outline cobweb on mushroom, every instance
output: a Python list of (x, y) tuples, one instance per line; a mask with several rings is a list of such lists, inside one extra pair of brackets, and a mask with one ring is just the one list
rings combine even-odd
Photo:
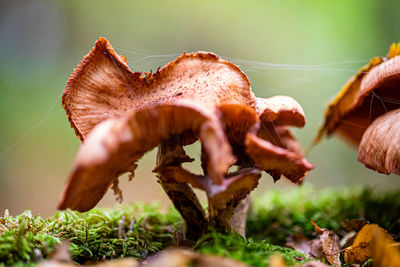
[[(321, 114), (328, 99), (332, 98), (345, 81), (353, 74), (357, 72), (360, 66), (365, 65), (371, 56), (359, 55), (341, 61), (311, 65), (301, 64), (280, 64), (235, 58), (222, 55), (221, 57), (238, 65), (249, 77), (252, 82), (253, 89), (261, 98), (279, 94), (289, 95), (297, 99), (303, 106), (307, 115), (307, 124), (303, 132), (293, 129), (304, 148), (311, 140), (314, 131), (320, 123)], [(154, 54), (148, 54), (118, 47), (116, 49), (127, 56), (129, 64), (133, 69), (154, 70), (177, 57), (181, 53), (160, 55)], [(24, 139), (38, 128), (53, 118), (65, 119), (61, 109), (57, 109), (57, 104), (60, 100), (60, 93), (57, 92), (55, 100), (48, 104), (49, 108), (48, 112), (34, 124), (16, 138), (14, 142), (0, 152), (0, 157), (3, 157), (17, 146), (23, 145)], [(154, 161), (155, 152), (151, 151), (151, 155), (146, 155), (142, 160), (142, 166), (137, 170), (135, 180), (143, 176), (147, 183), (155, 183), (155, 179), (148, 177), (154, 175), (146, 171), (141, 170), (154, 166), (154, 162), (143, 164), (145, 162)], [(189, 155), (195, 158), (195, 163), (189, 164), (195, 174), (200, 171), (199, 148), (199, 142), (190, 147), (185, 148)], [(384, 107), (388, 102), (400, 106), (400, 103), (392, 103), (390, 99), (383, 99), (376, 95), (372, 95), (370, 101), (370, 110)], [(388, 48), (384, 46), (383, 48), (367, 54), (372, 55), (384, 55)], [(133, 190), (134, 194), (124, 194), (126, 199), (129, 200), (129, 195), (134, 195), (138, 192), (129, 186), (123, 188), (127, 191)], [(317, 101), (309, 101), (315, 94), (319, 94)], [(269, 183), (270, 179), (261, 179), (262, 183)], [(126, 178), (121, 177), (120, 182), (125, 184)], [(318, 110), (321, 112), (308, 112), (308, 110)], [(112, 194), (108, 193), (109, 197), (114, 201)], [(263, 191), (264, 186), (258, 186)], [(160, 191), (159, 196), (164, 195)]]
[[(313, 109), (316, 105), (321, 112), (315, 113), (315, 116), (308, 114), (308, 129), (314, 130), (320, 122), (320, 117), (316, 114), (321, 114), (327, 100), (332, 97), (348, 77), (357, 72), (360, 66), (364, 65), (369, 59), (361, 59), (347, 60), (339, 62), (311, 65), (276, 64), (272, 63), (246, 60), (221, 56), (223, 58), (229, 60), (239, 66), (249, 77), (252, 82), (252, 86), (257, 95), (262, 97), (266, 97), (277, 94), (283, 94), (292, 96), (299, 100), (307, 110), (307, 105), (313, 106)], [(150, 69), (162, 65), (179, 55), (177, 54), (155, 55), (145, 55), (137, 52), (119, 48), (117, 46), (116, 50), (124, 53), (128, 58), (129, 65), (134, 69)], [(186, 165), (190, 170), (196, 173), (201, 172), (199, 156), (200, 146), (198, 143), (184, 148), (190, 156), (196, 159), (194, 163)], [(303, 145), (308, 143), (313, 134), (305, 133), (304, 136), (299, 138)], [(317, 101), (313, 101), (307, 102), (315, 92), (319, 93)], [(149, 155), (140, 161), (149, 161)], [(260, 186), (261, 190), (265, 190), (265, 186)], [(136, 180), (140, 174), (137, 172)], [(262, 87), (257, 85), (262, 83)], [(302, 89), (307, 87), (307, 91)], [(262, 179), (268, 181), (271, 179)]]

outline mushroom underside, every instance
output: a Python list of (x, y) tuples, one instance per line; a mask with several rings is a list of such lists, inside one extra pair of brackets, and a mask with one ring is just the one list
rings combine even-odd
[(352, 144), (357, 145), (359, 144), (365, 131), (372, 122), (379, 117), (387, 112), (400, 108), (400, 72), (399, 74), (391, 76), (382, 81), (377, 87), (372, 90), (369, 90), (367, 95), (360, 97), (359, 102), (359, 106), (342, 118), (338, 123), (335, 129), (336, 133)]
[[(274, 178), (279, 178), (281, 173), (296, 183), (314, 166), (303, 158), (296, 140), (283, 125), (271, 128), (264, 126), (259, 138), (248, 129), (265, 124), (254, 119), (255, 125), (250, 126), (248, 118), (256, 116), (255, 112), (236, 104), (223, 105), (212, 113), (204, 112), (200, 103), (190, 103), (186, 101), (176, 101), (176, 102), (132, 113), (117, 119), (111, 119), (99, 124), (87, 138), (80, 149), (77, 156), (74, 169), (71, 174), (61, 198), (59, 205), (60, 209), (70, 208), (85, 211), (95, 206), (112, 184), (117, 185), (118, 176), (126, 172), (133, 172), (136, 161), (146, 152), (152, 149), (161, 143), (173, 137), (177, 140), (179, 145), (188, 145), (198, 138), (202, 143), (203, 153), (206, 160), (204, 172), (210, 179), (212, 185), (223, 185), (230, 176), (228, 172), (229, 167), (237, 163), (241, 168), (248, 167), (262, 169), (274, 174)], [(247, 115), (236, 118), (236, 123), (232, 124), (223, 113), (235, 109), (243, 111), (247, 109)], [(170, 157), (171, 162), (165, 161), (160, 165), (167, 166), (174, 165), (174, 159)], [(239, 157), (247, 158), (246, 165), (234, 160)], [(189, 180), (185, 181), (195, 187), (198, 187)], [(230, 142), (235, 145), (236, 149), (232, 149)], [(230, 133), (227, 138), (225, 134), (228, 129)], [(117, 186), (113, 188), (119, 193)], [(238, 140), (233, 140), (234, 135)]]
[(399, 168), (400, 142), (398, 134), (400, 127), (399, 121), (400, 103), (400, 43), (391, 45), (388, 55), (385, 58), (375, 57), (344, 85), (342, 89), (335, 99), (327, 108), (325, 114), (325, 120), (314, 141), (314, 144), (318, 143), (324, 134), (329, 135), (334, 133), (345, 139), (349, 143), (358, 147), (358, 160), (363, 163), (366, 167), (385, 174), (395, 173), (400, 174)]
[(361, 162), (367, 167), (382, 173), (387, 174), (393, 173), (399, 175), (400, 175), (400, 109), (393, 110), (379, 117), (368, 127), (363, 136), (359, 146), (358, 159)]
[[(126, 172), (134, 172), (132, 166), (146, 152), (152, 149), (165, 140), (172, 136), (179, 135), (181, 140), (196, 140), (198, 136), (203, 143), (207, 143), (205, 150), (210, 159), (207, 169), (210, 177), (217, 184), (221, 183), (225, 174), (234, 161), (230, 147), (219, 123), (212, 114), (205, 114), (198, 105), (191, 105), (180, 103), (165, 105), (132, 113), (117, 119), (108, 120), (96, 126), (80, 148), (73, 169), (61, 198), (59, 205), (60, 209), (70, 208), (85, 211), (93, 208), (103, 196), (112, 183), (117, 181), (118, 176)], [(191, 134), (195, 136), (187, 136)]]
[[(361, 68), (359, 72), (349, 79), (333, 101), (328, 106), (325, 111), (324, 122), (313, 142), (315, 144), (319, 143), (324, 135), (330, 136), (331, 134), (336, 133), (353, 145), (358, 145), (367, 126), (375, 119), (384, 113), (398, 107), (400, 101), (399, 96), (400, 53), (400, 44), (392, 44), (386, 57), (385, 58), (377, 57), (371, 59), (369, 63)], [(396, 104), (397, 107), (391, 107)]]

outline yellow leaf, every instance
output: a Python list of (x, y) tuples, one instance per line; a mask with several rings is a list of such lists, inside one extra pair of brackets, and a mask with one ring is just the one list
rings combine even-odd
[(360, 231), (357, 235), (351, 247), (346, 248), (344, 254), (344, 258), (346, 263), (351, 263), (360, 264), (373, 257), (375, 242), (377, 237), (382, 240), (385, 244), (389, 244), (394, 243), (393, 237), (389, 235), (387, 231), (375, 224), (366, 224)]
[(398, 249), (392, 241), (392, 240), (388, 239), (385, 232), (380, 231), (374, 234), (373, 251), (372, 255), (373, 263), (373, 267), (396, 267), (400, 266), (400, 254)]

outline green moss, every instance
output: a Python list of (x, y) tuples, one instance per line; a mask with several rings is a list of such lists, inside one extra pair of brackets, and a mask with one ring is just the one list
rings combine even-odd
[[(0, 219), (0, 262), (8, 265), (36, 262), (37, 254), (46, 259), (54, 250), (55, 246), (65, 239), (69, 239), (72, 256), (76, 262), (96, 261), (103, 258), (134, 257), (141, 259), (175, 243), (174, 234), (183, 228), (182, 219), (173, 208), (162, 214), (158, 205), (145, 205), (140, 203), (132, 205), (119, 205), (113, 208), (97, 208), (85, 213), (68, 211), (59, 212), (47, 219), (32, 215), (29, 210), (17, 216), (6, 216)], [(295, 233), (302, 233), (309, 237), (313, 236), (313, 227), (310, 222), (311, 217), (321, 226), (337, 232), (341, 230), (341, 222), (346, 218), (350, 219), (363, 217), (373, 223), (377, 223), (399, 238), (400, 224), (398, 217), (400, 213), (400, 190), (392, 192), (379, 194), (369, 189), (353, 188), (316, 190), (308, 185), (288, 192), (272, 191), (253, 199), (252, 208), (248, 218), (247, 229), (248, 241), (234, 234), (221, 234), (213, 231), (202, 238), (194, 248), (203, 253), (218, 254), (246, 262), (254, 266), (266, 266), (269, 254), (281, 253), (288, 264), (293, 264), (301, 257), (307, 260), (304, 256), (295, 251), (278, 246), (284, 244), (287, 237)], [(120, 223), (124, 226), (125, 234), (118, 231)]]
[[(111, 209), (94, 209), (86, 213), (82, 213), (70, 211), (58, 212), (53, 216), (45, 220), (38, 216), (32, 216), (31, 212), (27, 211), (15, 217), (8, 216), (1, 219), (0, 238), (0, 261), (10, 265), (19, 262), (28, 262), (35, 261), (39, 252), (45, 258), (54, 251), (55, 246), (65, 239), (69, 239), (72, 257), (76, 262), (95, 261), (105, 258), (129, 257), (144, 258), (148, 255), (156, 252), (173, 243), (173, 233), (181, 224), (178, 213), (172, 210), (165, 214), (160, 213), (157, 205), (150, 205), (136, 204), (134, 205), (121, 205)], [(119, 231), (119, 223), (124, 225), (123, 229), (129, 229), (124, 233)]]
[(320, 227), (324, 227), (337, 232), (342, 228), (341, 224), (345, 219), (364, 218), (372, 223), (376, 223), (383, 227), (392, 233), (398, 235), (400, 231), (400, 222), (397, 215), (400, 214), (400, 190), (383, 193), (379, 193), (367, 188), (341, 188), (317, 190), (310, 186), (304, 186), (288, 192), (271, 191), (264, 195), (253, 199), (253, 205), (248, 217), (247, 226), (247, 234), (257, 240), (264, 240), (276, 244), (284, 244), (287, 237), (297, 233), (301, 233), (311, 238), (314, 232), (314, 228), (310, 222), (311, 217), (317, 222)]
[(212, 231), (209, 233), (202, 237), (195, 246), (195, 250), (202, 253), (218, 255), (235, 259), (256, 267), (261, 266), (268, 266), (268, 260), (271, 255), (276, 254), (280, 254), (288, 265), (292, 265), (309, 261), (309, 259), (303, 254), (295, 250), (267, 243), (264, 241), (255, 241), (251, 238), (245, 239), (239, 235), (234, 233), (228, 234), (223, 234)]

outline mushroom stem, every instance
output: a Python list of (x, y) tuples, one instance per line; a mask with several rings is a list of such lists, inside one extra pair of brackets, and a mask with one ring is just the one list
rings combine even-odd
[(229, 221), (231, 229), (231, 230), (236, 232), (240, 234), (241, 236), (246, 237), (246, 223), (248, 210), (250, 206), (251, 200), (251, 198), (249, 194), (245, 199), (243, 199), (233, 212), (232, 216)]
[[(207, 222), (205, 213), (200, 203), (191, 186), (184, 182), (179, 182), (174, 179), (174, 177), (168, 177), (159, 172), (158, 171), (157, 176), (162, 187), (172, 202), (174, 206), (182, 216), (185, 222), (185, 234), (187, 239), (192, 240), (196, 240), (204, 233), (207, 228)], [(157, 167), (169, 165), (170, 166), (180, 166), (182, 162), (191, 161), (190, 157), (187, 156), (181, 146), (171, 138), (172, 139), (162, 142), (158, 148), (157, 157)]]
[(185, 222), (185, 235), (187, 239), (192, 240), (197, 240), (205, 231), (207, 227), (207, 223), (204, 211), (201, 206), (199, 201), (193, 190), (187, 183), (177, 182), (169, 182), (165, 180), (159, 175), (159, 182), (168, 196), (172, 202), (174, 206), (182, 216)]
[(231, 173), (230, 177), (226, 178), (223, 185), (224, 189), (217, 192), (209, 192), (209, 224), (219, 230), (227, 231), (226, 230), (234, 231), (245, 237), (245, 230), (247, 214), (250, 202), (249, 193), (258, 185), (258, 181), (261, 176), (259, 170), (254, 168), (243, 168), (234, 173)]
[(214, 227), (218, 230), (223, 231), (233, 231), (245, 237), (245, 228), (246, 224), (247, 214), (249, 203), (250, 198), (246, 198), (242, 200), (231, 201), (220, 207), (211, 200), (209, 200), (209, 224)]

